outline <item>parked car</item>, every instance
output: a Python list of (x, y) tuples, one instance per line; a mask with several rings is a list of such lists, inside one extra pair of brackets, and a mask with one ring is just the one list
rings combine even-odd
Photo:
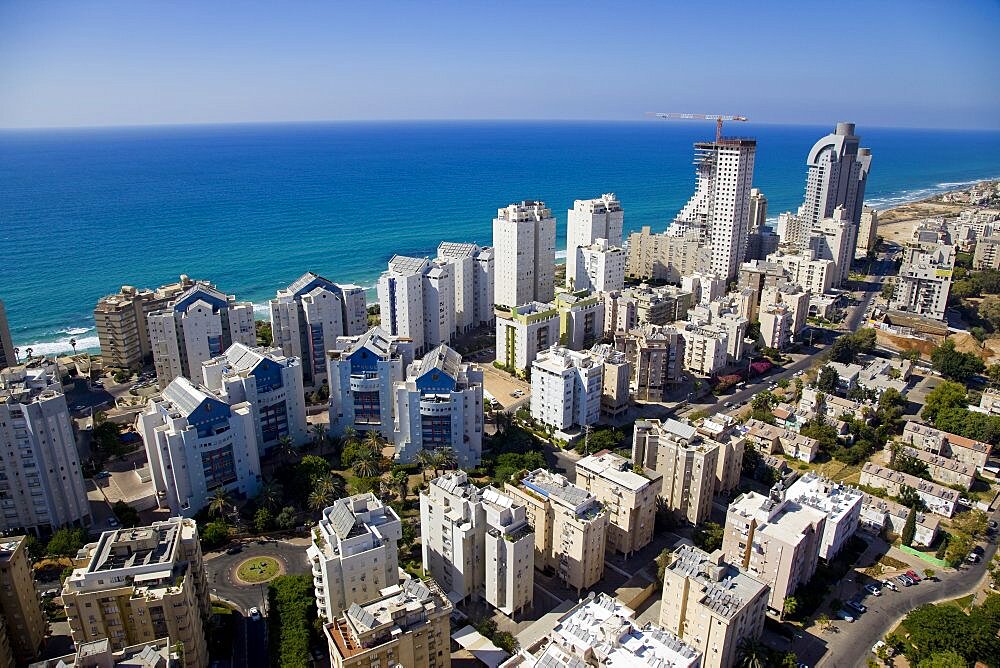
[(885, 642), (879, 639), (872, 648), (872, 653), (877, 655), (882, 648), (886, 646)]
[(921, 579), (914, 570), (909, 570), (904, 573), (908, 577), (915, 583), (920, 583)]
[(249, 615), (251, 620), (255, 621), (259, 621), (262, 617), (259, 609), (255, 607), (251, 607), (249, 610)]
[(859, 614), (864, 614), (867, 610), (866, 606), (859, 602), (854, 600), (850, 600), (845, 603), (845, 606), (858, 613)]
[(910, 578), (905, 575), (900, 575), (895, 579), (901, 584), (905, 587), (910, 587), (913, 583)]
[(725, 408), (731, 408), (732, 406), (732, 402), (725, 402), (724, 405)]
[(981, 559), (980, 555), (979, 555), (974, 552), (967, 555), (966, 561), (973, 564), (979, 563)]
[(855, 618), (851, 613), (844, 609), (840, 609), (836, 614), (836, 618), (846, 621), (850, 623), (854, 622)]
[(105, 479), (110, 477), (111, 473), (108, 471), (104, 470), (95, 474), (94, 477), (96, 479)]
[(112, 528), (116, 528), (120, 526), (119, 520), (115, 517), (113, 516), (109, 518), (107, 522), (108, 526)]
[(888, 579), (882, 582), (882, 584), (884, 587), (889, 589), (893, 591), (899, 591), (897, 585), (891, 580)]
[(865, 590), (871, 594), (876, 597), (881, 596), (881, 589), (874, 585), (869, 584), (864, 587)]
[(226, 554), (234, 555), (241, 553), (243, 549), (242, 545), (236, 544), (231, 546), (226, 550)]

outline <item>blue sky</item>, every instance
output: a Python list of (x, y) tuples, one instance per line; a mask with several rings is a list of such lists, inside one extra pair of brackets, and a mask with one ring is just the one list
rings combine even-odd
[(868, 126), (1000, 128), (1000, 4), (996, 0), (933, 2), (914, 1), (684, 2), (364, 2), (90, 1), (0, 0), (0, 127), (377, 119), (638, 119), (645, 110), (744, 114), (757, 122), (826, 124), (844, 116)]

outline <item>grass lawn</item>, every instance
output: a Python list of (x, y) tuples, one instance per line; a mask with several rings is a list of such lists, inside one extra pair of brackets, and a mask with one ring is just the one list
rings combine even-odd
[(240, 564), (237, 570), (237, 577), (244, 582), (254, 584), (265, 582), (270, 580), (279, 574), (280, 568), (279, 563), (274, 558), (261, 556), (249, 559)]
[(945, 605), (952, 605), (961, 609), (962, 610), (967, 612), (971, 606), (975, 597), (975, 593), (956, 599), (954, 599), (944, 602)]
[(857, 484), (860, 480), (861, 466), (845, 464), (834, 459), (828, 461), (817, 465), (812, 466), (813, 470), (830, 479), (836, 482), (845, 482), (851, 484)]

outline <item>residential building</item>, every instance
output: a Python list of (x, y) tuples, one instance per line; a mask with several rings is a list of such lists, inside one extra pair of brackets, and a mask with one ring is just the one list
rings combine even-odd
[(532, 364), (530, 410), (534, 419), (561, 432), (574, 426), (584, 426), (596, 424), (600, 416), (603, 387), (603, 362), (589, 351), (578, 352), (554, 346), (538, 355)]
[(792, 501), (818, 510), (826, 514), (826, 518), (819, 547), (819, 556), (829, 563), (840, 551), (846, 542), (857, 530), (859, 526), (863, 495), (857, 488), (835, 482), (809, 471), (786, 490), (786, 497)]
[(149, 642), (143, 642), (117, 650), (112, 650), (110, 642), (106, 639), (97, 640), (81, 644), (73, 653), (63, 656), (31, 664), (29, 668), (166, 668), (182, 665), (183, 649), (179, 644), (171, 642), (169, 638), (162, 638)]
[(586, 262), (576, 250), (594, 245), (599, 240), (603, 240), (606, 247), (621, 248), (623, 241), (623, 211), (620, 203), (614, 194), (610, 193), (594, 199), (574, 201), (574, 207), (568, 211), (567, 231), (566, 285), (570, 290), (591, 289), (581, 284), (587, 274), (580, 267)]
[(550, 209), (541, 201), (524, 201), (519, 204), (512, 204), (499, 210), (493, 222), (493, 244), (495, 251), (495, 303), (506, 308), (514, 308), (532, 302), (550, 302), (554, 296), (554, 274), (556, 223)]
[(992, 235), (977, 239), (973, 259), (973, 268), (979, 270), (993, 269), (994, 270), (1000, 269), (1000, 235)]
[(286, 288), (278, 290), (275, 298), (269, 301), (270, 319), (274, 346), (280, 347), (285, 357), (296, 357), (302, 360), (303, 387), (316, 391), (328, 382), (327, 375), (326, 351), (334, 347), (337, 338), (341, 336), (357, 336), (367, 331), (367, 303), (364, 289), (356, 285), (339, 285), (308, 271)]
[(779, 483), (767, 497), (751, 491), (741, 495), (731, 502), (728, 508), (722, 548), (726, 561), (736, 565), (753, 577), (770, 586), (768, 608), (781, 611), (785, 598), (793, 594), (798, 587), (811, 579), (816, 570), (826, 519), (825, 512), (786, 499)]
[[(33, 573), (27, 550), (26, 536), (0, 537), (0, 613), (5, 629), (0, 630), (0, 635), (6, 635), (11, 657), (19, 665), (24, 665), (36, 658), (43, 647), (47, 628), (47, 623), (41, 608), (33, 577)], [(0, 651), (0, 662), (4, 656)]]
[(62, 388), (59, 369), (55, 366), (47, 364), (30, 368), (16, 366), (0, 371), (0, 523), (1, 532), (30, 531), (38, 535), (69, 525), (85, 527), (91, 525), (91, 513), (80, 465), (73, 425)]
[(865, 366), (862, 372), (858, 375), (857, 382), (859, 386), (872, 391), (879, 397), (888, 389), (893, 389), (901, 394), (905, 393), (913, 367), (913, 362), (909, 360), (900, 358), (887, 359), (881, 358), (875, 358)]
[(715, 491), (717, 463), (720, 454), (720, 443), (699, 434), (693, 426), (671, 419), (662, 420), (643, 419), (635, 421), (632, 458), (634, 462), (661, 475), (662, 485), (659, 494), (669, 510), (692, 524), (699, 524), (710, 516)]
[[(898, 453), (913, 458), (925, 465), (928, 473), (933, 480), (947, 486), (958, 485), (967, 490), (971, 489), (976, 479), (976, 470), (974, 466), (946, 457), (941, 456), (928, 451), (915, 449), (903, 445)], [(899, 456), (893, 453), (891, 457)]]
[(681, 333), (673, 327), (646, 325), (628, 332), (618, 332), (615, 336), (615, 348), (624, 354), (631, 373), (630, 389), (635, 400), (656, 402), (663, 401), (673, 386), (681, 382), (683, 374), (684, 352), (684, 340)]
[(749, 198), (749, 228), (752, 230), (762, 228), (766, 226), (768, 200), (759, 188), (751, 188)]
[(770, 587), (740, 569), (725, 562), (721, 550), (710, 554), (690, 545), (681, 545), (672, 556), (672, 560), (664, 571), (660, 608), (659, 625), (667, 631), (675, 634), (703, 654), (703, 668), (731, 668), (736, 665), (739, 650), (743, 643), (755, 641), (762, 635)]
[(860, 147), (860, 138), (854, 134), (856, 124), (839, 122), (834, 132), (823, 137), (814, 144), (807, 157), (808, 172), (803, 203), (798, 210), (798, 216), (803, 219), (807, 227), (811, 227), (823, 219), (831, 217), (835, 209), (843, 207), (846, 220), (850, 221), (856, 230), (861, 218), (866, 184), (871, 162), (870, 149)]
[(986, 465), (992, 451), (991, 445), (961, 436), (942, 431), (916, 422), (908, 421), (904, 426), (904, 430), (901, 438), (902, 442), (916, 449), (931, 452), (940, 456), (947, 457), (972, 466), (981, 471)]
[(476, 327), (492, 324), (494, 317), (494, 281), (495, 275), (494, 252), (491, 247), (483, 247), (470, 243), (443, 242), (438, 245), (437, 259), (451, 265), (455, 286), (455, 306), (454, 313), (456, 331), (460, 334), (465, 333)]
[(204, 385), (223, 401), (231, 406), (245, 402), (249, 403), (257, 431), (257, 446), (261, 456), (277, 451), (286, 436), (296, 448), (303, 445), (311, 438), (306, 420), (305, 397), (303, 387), (302, 364), (298, 358), (284, 356), (280, 348), (251, 348), (241, 344), (234, 344), (222, 355), (203, 364)]
[(1000, 391), (991, 388), (987, 388), (982, 392), (979, 408), (988, 415), (1000, 415)]
[[(139, 369), (152, 359), (152, 347), (147, 319), (150, 313), (166, 308), (172, 300), (195, 284), (187, 275), (181, 275), (177, 283), (164, 285), (155, 290), (141, 289), (131, 286), (122, 286), (119, 293), (101, 298), (98, 302), (93, 313), (101, 351), (102, 362), (105, 368)], [(0, 362), (0, 368), (7, 366)]]
[(955, 259), (955, 248), (949, 245), (941, 245), (934, 248), (908, 247), (904, 249), (903, 261), (895, 281), (893, 295), (889, 302), (889, 308), (940, 320), (944, 320), (951, 285)]
[(785, 349), (790, 345), (792, 337), (792, 329), (794, 325), (794, 316), (791, 308), (783, 303), (762, 307), (758, 316), (760, 325), (761, 339), (764, 346), (780, 351)]
[(686, 275), (697, 272), (710, 270), (710, 249), (704, 244), (699, 230), (688, 230), (678, 234), (665, 233), (653, 234), (647, 225), (639, 231), (631, 233), (628, 238), (626, 264), (626, 276), (630, 278), (662, 280), (677, 283)]
[(646, 284), (618, 291), (609, 292), (604, 295), (605, 315), (604, 334), (609, 337), (620, 331), (629, 331), (644, 324), (667, 325), (686, 318), (688, 312), (692, 305), (692, 294), (675, 286), (663, 286), (653, 287)]
[(534, 555), (535, 538), (528, 521), (525, 507), (492, 486), (481, 489), (470, 482), (465, 471), (452, 471), (434, 479), (420, 495), (421, 539), (424, 572), (432, 576), (453, 601), (465, 600), (473, 596), (484, 599), (488, 604), (509, 616), (531, 605), (533, 597)]
[(751, 418), (746, 424), (746, 441), (763, 454), (773, 454), (780, 453), (807, 463), (812, 462), (817, 456), (820, 446), (817, 440), (786, 428), (770, 424)]
[(204, 624), (210, 613), (209, 592), (195, 520), (175, 517), (149, 526), (103, 532), (97, 542), (86, 545), (76, 568), (63, 583), (62, 596), (72, 637), (77, 646), (106, 639), (112, 651), (165, 638), (183, 647), (183, 665), (192, 668), (205, 668), (208, 664), (208, 646)]
[(581, 350), (591, 347), (603, 338), (604, 310), (604, 301), (602, 295), (579, 291), (574, 293), (561, 292), (556, 296), (554, 303), (560, 317), (560, 344), (574, 350)]
[(809, 309), (810, 294), (797, 284), (789, 282), (784, 282), (771, 287), (765, 288), (762, 292), (760, 300), (760, 308), (765, 309), (773, 305), (780, 304), (787, 306), (792, 316), (792, 320), (790, 332), (793, 338), (798, 336), (806, 326)]
[(813, 250), (815, 258), (831, 260), (834, 266), (834, 274), (832, 280), (832, 287), (839, 288), (847, 279), (855, 252), (857, 225), (854, 221), (847, 220), (844, 207), (837, 207), (834, 211), (832, 216), (821, 220), (813, 225), (802, 245)]
[(208, 283), (197, 282), (181, 294), (168, 306), (150, 313), (147, 318), (151, 346), (159, 387), (163, 390), (174, 378), (181, 377), (196, 381), (201, 378), (202, 363), (225, 352), (234, 343), (256, 346), (256, 333), (252, 302), (237, 302), (234, 296), (227, 296)]
[(747, 261), (740, 265), (738, 284), (738, 289), (751, 288), (755, 294), (759, 303), (761, 295), (764, 289), (787, 281), (789, 277), (789, 271), (779, 263), (754, 259)]
[(450, 617), (453, 607), (434, 580), (409, 579), (400, 584), (386, 587), (375, 597), (361, 604), (353, 604), (342, 616), (327, 624), (324, 628), (333, 668), (370, 668), (374, 666), (405, 666), (409, 668), (443, 668), (451, 665), (450, 646)]
[(608, 528), (609, 512), (594, 495), (568, 482), (564, 476), (540, 468), (528, 473), (514, 484), (507, 482), (505, 490), (514, 502), (524, 506), (535, 535), (535, 567), (555, 573), (565, 586), (581, 591), (594, 585), (603, 576), (606, 538)]
[(163, 390), (160, 396), (152, 399), (137, 420), (137, 428), (143, 438), (158, 506), (169, 510), (174, 515), (192, 517), (207, 505), (212, 495), (220, 489), (233, 496), (248, 498), (256, 497), (262, 483), (258, 437), (258, 424), (249, 401), (230, 404), (221, 399), (204, 386), (195, 384), (183, 377), (177, 377)]
[(693, 373), (705, 376), (711, 376), (723, 370), (727, 366), (729, 345), (727, 331), (721, 327), (713, 325), (703, 325), (699, 326), (692, 323), (688, 323), (679, 331), (684, 340), (684, 368)]
[(869, 252), (876, 250), (878, 219), (878, 211), (864, 204), (860, 217), (855, 254), (855, 259), (862, 259), (866, 258)]
[(447, 261), (394, 255), (388, 263), (388, 270), (381, 275), (377, 284), (381, 321), (380, 326), (391, 335), (412, 340), (417, 354), (421, 354), (440, 344), (451, 342), (456, 332), (455, 318), (456, 298), (455, 278), (452, 264)]
[(396, 512), (369, 492), (339, 499), (322, 511), (320, 520), (312, 531), (312, 541), (306, 551), (306, 557), (311, 566), (318, 615), (323, 619), (334, 620), (353, 605), (369, 601), (377, 597), (382, 589), (399, 584), (397, 543), (402, 537), (401, 521)]
[(860, 376), (864, 371), (864, 367), (858, 364), (834, 362), (830, 361), (823, 366), (832, 370), (837, 374), (836, 390), (838, 393), (847, 394), (858, 385), (858, 380)]
[(860, 480), (861, 485), (879, 489), (884, 489), (889, 495), (898, 497), (904, 487), (909, 487), (915, 490), (917, 494), (924, 502), (928, 510), (942, 516), (950, 518), (954, 515), (959, 495), (955, 490), (951, 489), (909, 474), (882, 467), (872, 462), (866, 462), (863, 467)]
[(359, 337), (340, 337), (328, 354), (328, 376), (330, 388), (330, 433), (340, 437), (350, 428), (360, 433), (375, 430), (386, 440), (392, 440), (395, 427), (394, 414), (394, 386), (405, 379), (406, 368), (414, 361), (414, 345), (411, 339), (391, 335), (380, 327), (375, 327)]
[(603, 367), (601, 407), (601, 413), (608, 417), (615, 417), (627, 411), (630, 403), (630, 391), (629, 387), (631, 376), (629, 365), (623, 352), (618, 351), (610, 344), (597, 344), (591, 350), (592, 355), (602, 363)]
[(560, 336), (560, 311), (550, 303), (530, 302), (510, 309), (508, 312), (497, 311), (496, 322), (496, 361), (511, 372), (522, 376), (526, 375), (538, 353), (558, 343)]
[(608, 240), (598, 239), (591, 244), (577, 248), (576, 252), (578, 261), (575, 269), (576, 273), (569, 289), (574, 290), (587, 290), (595, 292), (607, 292), (624, 289), (626, 254), (625, 250), (619, 246), (609, 245)]
[(576, 462), (576, 481), (578, 486), (594, 495), (609, 510), (609, 524), (607, 532), (607, 549), (628, 556), (648, 545), (652, 539), (655, 522), (656, 500), (662, 486), (661, 476), (653, 471), (642, 469), (641, 473), (635, 471), (630, 461), (607, 450), (603, 450)]
[[(911, 509), (890, 499), (876, 497), (865, 493), (863, 497), (863, 502), (860, 519), (860, 528), (874, 534), (879, 535), (888, 530), (899, 536), (902, 532)], [(937, 538), (940, 526), (940, 519), (931, 513), (917, 512), (915, 516), (915, 532), (912, 545), (927, 547), (931, 546)]]
[(799, 285), (811, 294), (823, 294), (829, 292), (832, 287), (835, 271), (835, 266), (832, 260), (816, 258), (813, 250), (807, 249), (791, 253), (779, 251), (767, 256), (767, 262), (780, 266), (787, 272), (790, 281)]
[(717, 460), (715, 490), (715, 494), (726, 494), (739, 487), (746, 442), (746, 437), (738, 426), (735, 418), (727, 413), (719, 413), (702, 419), (696, 423), (696, 429), (699, 434), (719, 444), (719, 454)]
[(4, 304), (0, 299), (0, 370), (10, 366), (14, 366), (18, 364), (17, 354), (15, 352), (10, 332), (9, 324)]
[(681, 282), (682, 290), (692, 293), (692, 303), (706, 305), (725, 295), (726, 281), (714, 274), (696, 272), (682, 277)]
[(478, 467), (481, 458), (484, 414), (483, 407), (483, 371), (477, 366), (463, 362), (462, 357), (446, 345), (441, 345), (427, 353), (421, 360), (413, 362), (407, 370), (406, 380), (394, 384), (395, 416), (393, 435), (396, 460), (405, 463), (414, 462), (420, 451), (452, 450), (459, 468)]

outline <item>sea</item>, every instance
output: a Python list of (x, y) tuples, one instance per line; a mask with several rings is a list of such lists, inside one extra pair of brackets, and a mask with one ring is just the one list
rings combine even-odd
[[(155, 287), (184, 275), (213, 282), (225, 292), (255, 303), (259, 319), (267, 316), (266, 300), (306, 271), (372, 289), (393, 254), (433, 256), (440, 240), (490, 244), (496, 209), (524, 199), (543, 200), (552, 208), (563, 247), (567, 212), (575, 200), (616, 192), (625, 210), (625, 230), (664, 230), (694, 190), (693, 143), (714, 137), (713, 123), (649, 121), (625, 122), (357, 122), (23, 130), (0, 130), (0, 242), (5, 259), (0, 266), (0, 298), (5, 304), (15, 344), (38, 355), (68, 351), (71, 337), (80, 351), (99, 349), (91, 310), (101, 296), (117, 292), (121, 286)], [(857, 128), (873, 157), (866, 198), (869, 205), (885, 208), (1000, 175), (1000, 132)], [(768, 197), (770, 218), (799, 206), (803, 193), (808, 149), (836, 123), (827, 126), (728, 124), (725, 132), (758, 139), (753, 183)]]

